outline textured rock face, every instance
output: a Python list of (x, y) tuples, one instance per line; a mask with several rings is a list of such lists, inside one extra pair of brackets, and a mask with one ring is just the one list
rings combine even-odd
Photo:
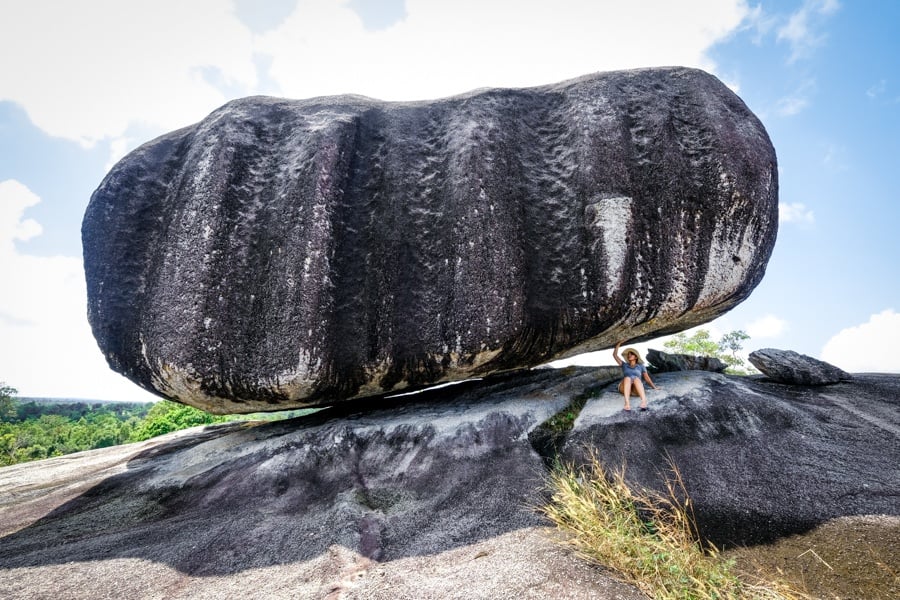
[(900, 516), (900, 377), (893, 375), (856, 375), (853, 381), (822, 387), (782, 385), (756, 377), (727, 376), (715, 373), (694, 371), (662, 374), (653, 378), (661, 390), (648, 390), (649, 412), (636, 415), (622, 412), (622, 396), (611, 386), (586, 403), (565, 443), (563, 456), (576, 464), (587, 461), (588, 449), (601, 457), (611, 469), (625, 465), (630, 482), (664, 492), (663, 478), (669, 474), (669, 458), (680, 470), (702, 535), (720, 547), (764, 543), (803, 531), (834, 518), (851, 515), (880, 514)]
[(751, 363), (761, 372), (774, 381), (795, 385), (827, 385), (849, 380), (851, 376), (843, 370), (828, 363), (793, 351), (768, 348), (751, 352), (748, 357)]
[(727, 369), (727, 365), (719, 359), (714, 357), (667, 353), (653, 349), (649, 349), (647, 353), (647, 359), (657, 372), (670, 372), (696, 370), (700, 370), (716, 372), (723, 372)]
[(674, 68), (601, 74), (535, 89), (482, 91), (428, 103), (388, 103), (352, 96), (293, 101), (257, 97), (231, 102), (197, 125), (158, 138), (125, 157), (107, 176), (92, 197), (82, 224), (90, 324), (111, 367), (153, 392), (215, 412), (242, 412), (321, 404), (517, 368), (612, 345), (619, 339), (644, 339), (705, 323), (742, 301), (762, 278), (777, 230), (776, 155), (760, 122), (722, 82), (701, 71)]
[[(535, 510), (544, 487), (542, 460), (530, 446), (527, 433), (569, 402), (573, 383), (595, 382), (589, 374), (542, 370), (514, 380), (438, 389), (403, 405), (381, 402), (362, 414), (335, 407), (304, 418), (262, 425), (236, 423), (178, 433), (148, 442), (0, 469), (0, 585), (4, 599), (48, 598), (89, 599), (112, 597), (188, 599), (204, 598), (393, 600), (402, 599), (552, 598), (640, 600), (646, 596), (564, 551), (545, 530), (546, 523)], [(105, 458), (115, 452), (126, 456), (116, 461)]]
[[(410, 400), (333, 407), (305, 417), (276, 423), (235, 423), (174, 433), (159, 439), (0, 468), (0, 586), (4, 599), (204, 598), (396, 600), (413, 598), (646, 599), (637, 589), (609, 581), (607, 570), (581, 564), (557, 546), (534, 508), (546, 502), (545, 464), (528, 439), (551, 414), (568, 413), (573, 399), (590, 397), (563, 445), (565, 458), (581, 462), (588, 444), (611, 466), (625, 463), (628, 480), (665, 492), (658, 482), (670, 455), (681, 470), (701, 531), (719, 545), (745, 545), (799, 532), (838, 517), (884, 515), (888, 541), (900, 525), (900, 376), (863, 374), (853, 382), (826, 387), (787, 386), (757, 379), (698, 372), (666, 373), (654, 378), (661, 389), (648, 391), (650, 412), (624, 413), (614, 374), (606, 369), (539, 370), (427, 391)], [(900, 553), (890, 551), (876, 555), (888, 587), (899, 567)], [(839, 543), (837, 563), (818, 545), (816, 552), (847, 580), (846, 543)], [(894, 598), (859, 593), (870, 586), (841, 598)]]

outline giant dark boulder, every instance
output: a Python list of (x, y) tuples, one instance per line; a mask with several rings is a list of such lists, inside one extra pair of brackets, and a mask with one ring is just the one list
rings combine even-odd
[(90, 326), (111, 367), (152, 392), (215, 412), (243, 412), (329, 403), (523, 367), (609, 346), (624, 338), (640, 340), (682, 330), (715, 318), (745, 299), (762, 278), (778, 229), (776, 156), (763, 126), (738, 97), (711, 75), (693, 69), (669, 68), (605, 73), (533, 89), (491, 89), (430, 102), (390, 103), (354, 96), (290, 100), (256, 97), (230, 102), (198, 124), (167, 134), (135, 150), (113, 168), (90, 199), (82, 229)]

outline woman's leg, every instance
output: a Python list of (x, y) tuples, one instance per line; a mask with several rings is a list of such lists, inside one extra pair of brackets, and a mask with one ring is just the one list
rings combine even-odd
[(622, 392), (624, 396), (624, 406), (625, 410), (630, 410), (630, 397), (631, 391), (632, 381), (630, 377), (625, 377), (622, 381), (621, 386)]
[(640, 408), (647, 408), (647, 400), (644, 386), (640, 379), (634, 378), (633, 384), (641, 400)]

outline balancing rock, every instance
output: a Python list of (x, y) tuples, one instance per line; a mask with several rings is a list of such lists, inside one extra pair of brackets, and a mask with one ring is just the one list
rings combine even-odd
[(708, 322), (745, 299), (762, 278), (777, 232), (777, 169), (775, 152), (761, 123), (735, 94), (712, 75), (693, 69), (669, 68), (603, 73), (531, 89), (488, 89), (430, 102), (384, 102), (352, 95), (298, 100), (254, 97), (231, 101), (199, 123), (152, 140), (120, 160), (92, 195), (82, 227), (90, 325), (111, 367), (151, 392), (217, 413), (250, 412), (326, 404), (520, 368), (613, 345), (619, 339), (645, 340)]

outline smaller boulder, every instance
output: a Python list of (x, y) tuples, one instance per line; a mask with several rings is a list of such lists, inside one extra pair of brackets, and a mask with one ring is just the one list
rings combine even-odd
[(716, 372), (722, 373), (726, 370), (727, 366), (724, 362), (717, 358), (704, 356), (698, 356), (683, 354), (671, 354), (653, 349), (649, 349), (647, 353), (647, 359), (654, 368), (656, 372), (669, 372), (698, 370)]
[(766, 376), (775, 382), (796, 385), (825, 385), (837, 383), (851, 379), (850, 375), (844, 371), (826, 362), (792, 351), (767, 348), (755, 351), (749, 354), (749, 361)]

